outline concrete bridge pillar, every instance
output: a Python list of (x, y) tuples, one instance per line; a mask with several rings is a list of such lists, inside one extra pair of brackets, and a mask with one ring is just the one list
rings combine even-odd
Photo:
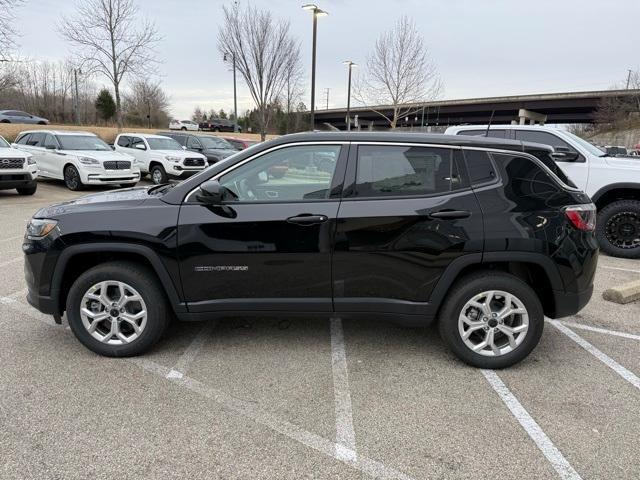
[(518, 115), (519, 119), (519, 125), (525, 125), (528, 119), (531, 125), (535, 125), (537, 121), (540, 125), (544, 125), (547, 119), (547, 115), (525, 109), (519, 109)]

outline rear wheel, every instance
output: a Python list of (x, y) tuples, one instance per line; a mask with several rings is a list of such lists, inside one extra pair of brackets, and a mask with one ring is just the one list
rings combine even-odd
[(79, 174), (75, 166), (69, 164), (64, 170), (64, 180), (67, 187), (68, 188), (73, 191), (77, 191), (82, 189), (84, 185), (83, 185)]
[(162, 165), (154, 165), (151, 169), (150, 174), (152, 182), (157, 185), (167, 183), (168, 179), (165, 169)]
[(37, 189), (37, 183), (33, 181), (33, 184), (27, 186), (21, 187), (16, 188), (17, 191), (19, 195), (23, 195), (28, 196), (35, 194), (35, 193)]
[(611, 203), (602, 208), (598, 213), (596, 235), (602, 251), (612, 256), (627, 258), (640, 258), (640, 201), (636, 200), (620, 200)]
[(473, 366), (481, 368), (503, 368), (513, 365), (526, 357), (538, 343), (543, 331), (544, 317), (542, 306), (534, 291), (525, 283), (515, 276), (501, 272), (487, 271), (467, 276), (458, 281), (447, 297), (439, 315), (439, 328), (442, 339), (458, 358)]
[(67, 298), (66, 310), (70, 328), (81, 343), (91, 350), (101, 355), (116, 357), (138, 355), (145, 352), (160, 339), (170, 319), (164, 293), (152, 271), (138, 264), (126, 262), (112, 262), (97, 266), (83, 273), (73, 284)]

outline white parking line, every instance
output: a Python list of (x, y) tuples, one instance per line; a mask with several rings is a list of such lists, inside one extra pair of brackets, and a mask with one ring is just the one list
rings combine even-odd
[(491, 370), (481, 370), (483, 375), (530, 437), (535, 443), (562, 479), (566, 479), (577, 480), (582, 478), (579, 475), (540, 427), (499, 377), (495, 371)]
[(9, 265), (23, 261), (23, 260), (22, 256), (18, 256), (20, 257), (1, 263), (0, 264), (0, 268), (2, 268)]
[(147, 359), (138, 357), (130, 360), (138, 366), (175, 384), (216, 402), (226, 409), (251, 419), (256, 422), (327, 456), (337, 460), (375, 478), (388, 479), (412, 480), (411, 477), (379, 462), (360, 455), (357, 460), (346, 459), (337, 455), (335, 443), (297, 426), (270, 413), (262, 411), (256, 405), (234, 397), (204, 384), (185, 375), (180, 378), (168, 377), (170, 369)]
[(640, 340), (640, 335), (636, 335), (624, 332), (617, 331), (595, 327), (569, 321), (563, 320), (559, 322), (564, 325), (579, 329), (600, 333), (636, 340)]
[(167, 374), (167, 379), (182, 378), (197, 355), (203, 346), (206, 340), (217, 323), (213, 321), (208, 321), (196, 335), (192, 342), (178, 360), (172, 369)]
[(592, 355), (614, 371), (633, 386), (640, 390), (640, 378), (608, 356), (584, 339), (564, 325), (555, 320), (548, 319), (547, 321)]
[(599, 267), (600, 267), (613, 270), (623, 271), (627, 272), (638, 273), (640, 274), (640, 270), (629, 269), (625, 268), (608, 266), (604, 265), (599, 265)]
[(332, 366), (334, 390), (334, 397), (336, 420), (336, 455), (343, 460), (348, 461), (353, 461), (357, 460), (356, 446), (349, 384), (348, 377), (348, 371), (342, 323), (341, 318), (331, 318), (330, 322), (332, 361)]

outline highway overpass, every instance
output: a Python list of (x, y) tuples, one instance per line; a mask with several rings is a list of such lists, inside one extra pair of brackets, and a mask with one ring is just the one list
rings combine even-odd
[[(498, 124), (523, 123), (533, 121), (555, 124), (568, 123), (593, 123), (596, 111), (604, 98), (632, 99), (631, 105), (640, 105), (640, 89), (539, 94), (469, 99), (434, 101), (409, 105), (412, 109), (412, 113), (401, 121), (397, 126), (442, 126), (462, 124), (487, 124), (493, 115), (492, 123)], [(356, 115), (361, 128), (388, 128), (388, 122), (375, 111), (391, 116), (391, 108), (387, 106), (351, 107), (352, 120)], [(316, 110), (315, 115), (316, 128), (320, 128), (327, 123), (339, 129), (346, 129), (346, 107), (336, 109)]]

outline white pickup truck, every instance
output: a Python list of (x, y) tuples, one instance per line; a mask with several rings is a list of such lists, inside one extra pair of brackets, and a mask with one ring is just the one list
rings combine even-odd
[(30, 153), (14, 148), (0, 135), (0, 190), (6, 190), (15, 188), (20, 195), (33, 195), (37, 189), (37, 183), (38, 169), (35, 161)]
[(589, 195), (597, 207), (598, 211), (596, 234), (601, 248), (604, 252), (613, 256), (628, 258), (640, 258), (640, 158), (631, 156), (627, 157), (613, 156), (608, 155), (587, 141), (567, 131), (546, 126), (524, 125), (496, 125), (489, 127), (476, 125), (449, 127), (444, 134), (458, 135), (487, 136), (495, 138), (513, 139), (550, 145), (555, 149), (554, 157), (557, 163), (575, 185)]
[(142, 174), (149, 174), (154, 184), (167, 183), (169, 178), (184, 179), (208, 167), (207, 158), (203, 155), (196, 152), (187, 151), (174, 139), (159, 135), (132, 133), (122, 133), (117, 136), (114, 146), (115, 150), (132, 155), (136, 160)]

